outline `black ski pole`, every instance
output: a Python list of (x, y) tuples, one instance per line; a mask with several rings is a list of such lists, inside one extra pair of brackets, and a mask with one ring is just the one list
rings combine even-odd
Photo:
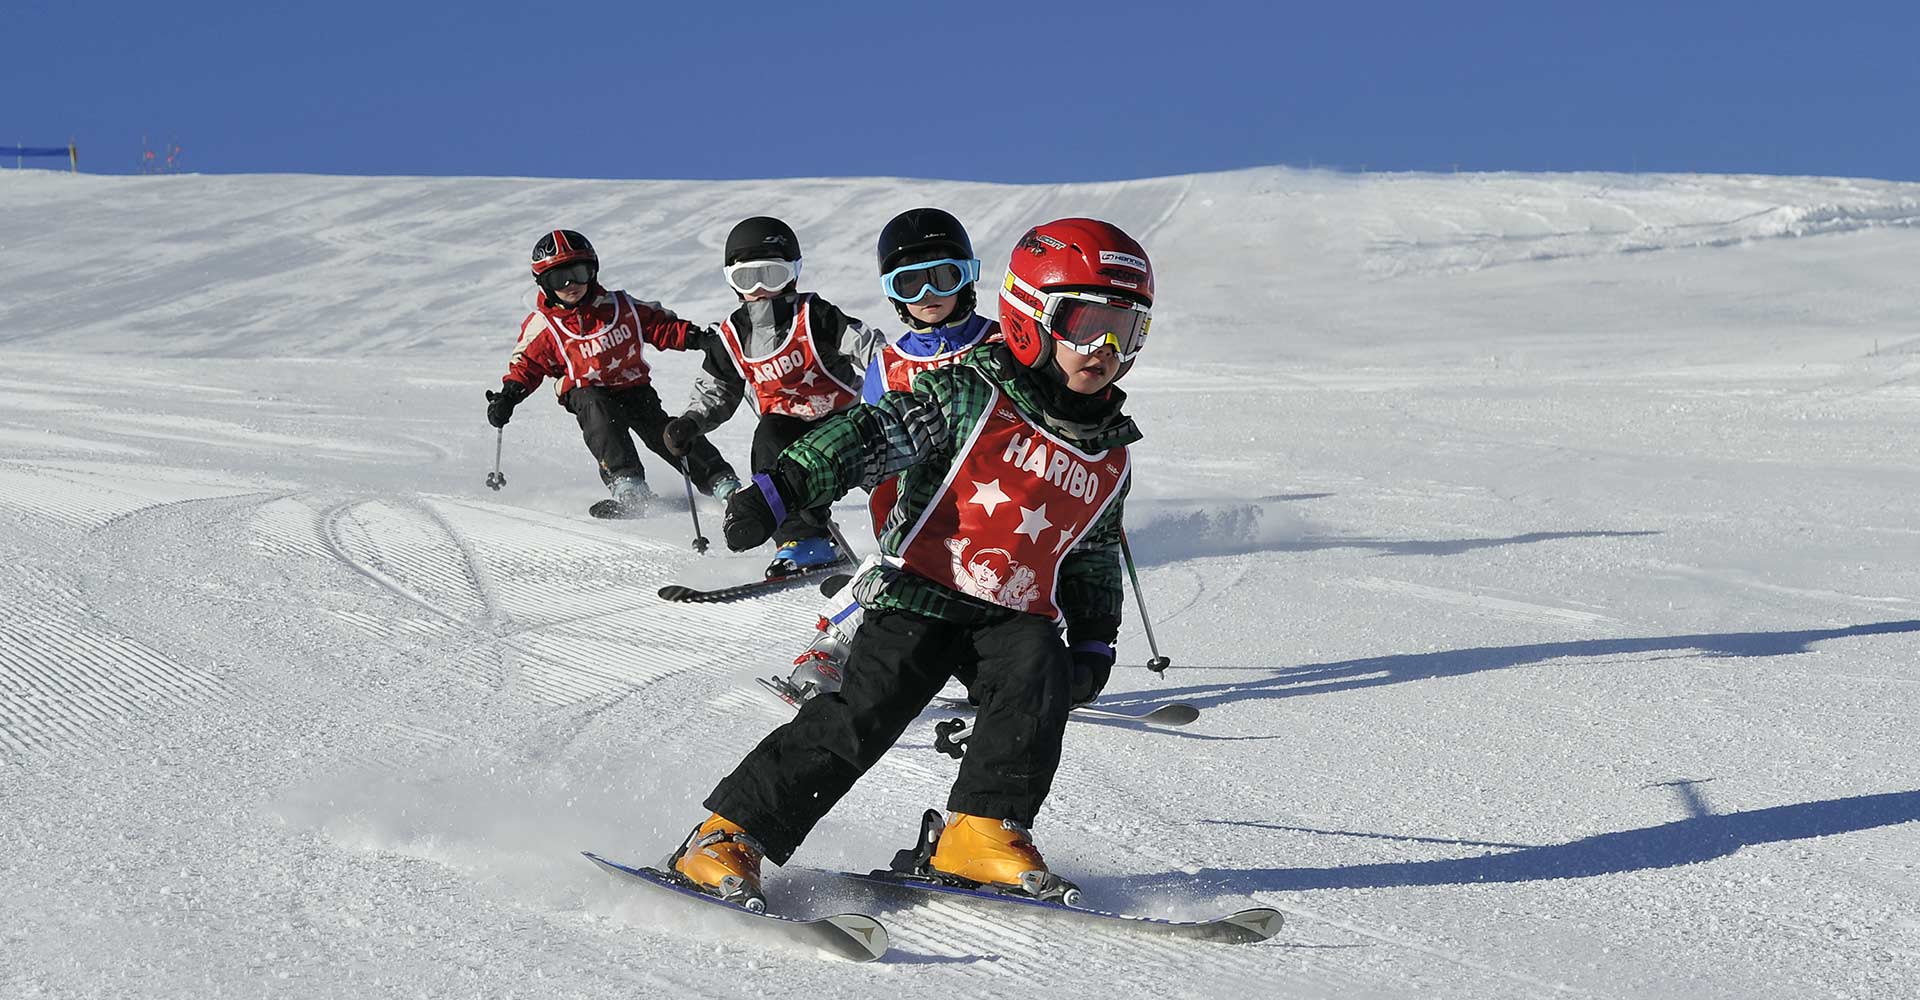
[(505, 484), (506, 480), (500, 468), (504, 432), (503, 428), (497, 428), (496, 451), (496, 456), (493, 470), (487, 476), (486, 485), (494, 491), (500, 490)]
[(709, 550), (709, 540), (703, 535), (699, 524), (694, 489), (688, 467), (688, 460), (683, 457), (681, 464), (689, 507), (695, 533), (695, 537), (692, 543), (693, 547), (697, 553), (704, 554)]
[(1148, 640), (1152, 657), (1147, 664), (1148, 668), (1156, 674), (1163, 675), (1165, 670), (1170, 666), (1170, 660), (1160, 654), (1139, 582), (1135, 565), (1124, 530), (1121, 534), (1121, 547), (1138, 606), (1140, 610), (1142, 624)]
[(825, 518), (830, 535), (841, 551), (843, 559), (850, 564), (857, 563), (854, 552), (848, 544), (837, 524), (828, 512)]

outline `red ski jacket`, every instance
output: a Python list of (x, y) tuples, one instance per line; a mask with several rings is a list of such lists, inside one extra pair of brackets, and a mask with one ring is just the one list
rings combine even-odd
[(659, 304), (636, 300), (623, 290), (600, 290), (579, 306), (568, 308), (549, 303), (544, 293), (537, 294), (535, 310), (525, 318), (505, 379), (525, 385), (530, 392), (545, 378), (557, 379), (556, 392), (562, 396), (580, 385), (616, 388), (649, 383), (651, 370), (644, 357), (644, 344), (667, 350), (698, 348), (705, 329), (679, 317)]

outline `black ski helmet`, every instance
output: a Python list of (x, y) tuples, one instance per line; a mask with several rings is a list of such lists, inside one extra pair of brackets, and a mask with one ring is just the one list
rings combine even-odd
[(900, 265), (911, 251), (938, 252), (960, 259), (972, 259), (974, 255), (970, 239), (962, 224), (951, 214), (941, 209), (928, 207), (912, 209), (897, 215), (884, 226), (879, 236), (877, 254), (880, 273), (884, 274)]
[(779, 219), (761, 216), (743, 220), (734, 226), (726, 239), (723, 265), (731, 265), (742, 260), (775, 258), (790, 261), (801, 260), (800, 244), (792, 228)]
[[(956, 217), (939, 208), (926, 207), (908, 210), (897, 215), (882, 228), (877, 245), (878, 272), (883, 275), (905, 263), (950, 257), (963, 260), (974, 259), (974, 253), (969, 235)], [(969, 283), (957, 293), (954, 311), (943, 324), (952, 324), (972, 314), (977, 304), (974, 286)], [(907, 304), (888, 298), (899, 318), (912, 327), (922, 324), (908, 312)]]

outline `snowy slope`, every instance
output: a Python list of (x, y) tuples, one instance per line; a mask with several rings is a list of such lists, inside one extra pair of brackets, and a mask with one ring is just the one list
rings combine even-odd
[[(1274, 169), (1109, 184), (1021, 187), (882, 179), (696, 183), (261, 176), (114, 178), (0, 172), (0, 557), (0, 997), (740, 996), (1113, 995), (1117, 978), (1164, 996), (1893, 998), (1920, 995), (1920, 622), (1920, 281), (1920, 185), (1809, 178), (1582, 175), (1339, 175)], [(1288, 911), (1287, 931), (1260, 947), (1171, 946), (939, 905), (882, 912), (896, 943), (888, 964), (860, 967), (698, 929), (679, 911), (604, 879), (577, 852), (653, 861), (696, 820), (705, 789), (781, 716), (745, 680), (782, 663), (806, 641), (816, 602), (799, 593), (728, 606), (663, 606), (653, 593), (666, 580), (725, 572), (691, 553), (683, 500), (641, 523), (606, 525), (581, 514), (600, 488), (571, 420), (543, 395), (523, 406), (505, 435), (506, 490), (481, 485), (494, 453), (479, 392), (496, 381), (522, 311), (524, 250), (546, 225), (581, 227), (601, 246), (608, 279), (705, 321), (726, 309), (716, 247), (737, 217), (777, 213), (800, 231), (810, 285), (862, 316), (883, 317), (869, 254), (881, 221), (925, 202), (962, 215), (995, 274), (1026, 224), (1065, 214), (1105, 215), (1139, 234), (1161, 269), (1154, 344), (1127, 382), (1148, 437), (1128, 521), (1169, 674), (1119, 669), (1109, 698), (1127, 706), (1192, 700), (1205, 716), (1178, 733), (1078, 723), (1037, 837), (1049, 858), (1109, 907), (1188, 917), (1259, 902)], [(952, 779), (926, 715), (796, 859), (817, 867), (881, 865)], [(803, 910), (874, 904), (814, 878), (776, 873), (770, 888)], [(655, 370), (671, 405), (694, 366), (670, 355)], [(740, 415), (716, 439), (742, 462), (751, 419)], [(1147, 655), (1130, 603), (1122, 662)]]

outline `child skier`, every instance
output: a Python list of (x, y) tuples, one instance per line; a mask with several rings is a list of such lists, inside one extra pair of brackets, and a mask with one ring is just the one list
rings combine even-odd
[(1121, 611), (1120, 530), (1130, 471), (1128, 446), (1141, 437), (1116, 386), (1144, 345), (1154, 291), (1145, 250), (1115, 226), (1089, 219), (1063, 219), (1031, 229), (1015, 247), (1002, 293), (1004, 341), (972, 350), (960, 363), (919, 375), (912, 392), (892, 392), (829, 421), (792, 446), (729, 501), (723, 532), (736, 551), (760, 543), (791, 510), (818, 507), (851, 489), (900, 474), (898, 507), (881, 542), (886, 562), (865, 571), (854, 585), (867, 614), (852, 642), (843, 687), (805, 702), (795, 719), (768, 735), (705, 799), (710, 813), (671, 856), (667, 865), (694, 886), (741, 903), (761, 897), (760, 860), (786, 862), (818, 821), (887, 750), (952, 675), (962, 679), (979, 705), (974, 732), (947, 803), (952, 814), (943, 825), (930, 815), (912, 866), (922, 876), (1057, 898), (1072, 887), (1049, 872), (1028, 832), (1054, 778), (1069, 708), (1096, 695), (1110, 675)]
[(696, 435), (676, 450), (669, 450), (662, 435), (669, 420), (650, 381), (650, 369), (643, 355), (643, 343), (667, 350), (686, 350), (698, 345), (704, 331), (655, 303), (637, 301), (624, 291), (604, 289), (598, 282), (598, 254), (584, 236), (574, 230), (553, 230), (537, 240), (532, 255), (532, 274), (539, 287), (533, 310), (522, 323), (520, 336), (499, 391), (487, 391), (489, 424), (497, 428), (508, 423), (515, 408), (547, 377), (555, 378), (558, 401), (576, 417), (587, 446), (599, 462), (601, 477), (613, 496), (594, 504), (590, 512), (596, 517), (640, 517), (653, 497), (630, 434), (635, 434), (651, 450), (688, 475), (701, 491), (724, 501), (740, 484), (735, 472), (710, 442)]
[[(707, 355), (686, 412), (668, 423), (665, 433), (669, 448), (684, 449), (731, 417), (743, 397), (750, 398), (760, 416), (751, 453), (754, 469), (770, 468), (781, 451), (826, 418), (855, 404), (860, 397), (861, 374), (882, 343), (881, 336), (814, 293), (796, 290), (802, 262), (798, 238), (786, 223), (770, 217), (752, 217), (735, 225), (724, 248), (724, 274), (742, 305), (701, 342)], [(779, 547), (766, 575), (771, 579), (828, 565), (845, 558), (833, 541), (825, 510), (796, 509), (771, 532)]]
[[(886, 391), (910, 391), (918, 374), (957, 362), (972, 347), (999, 337), (999, 324), (976, 313), (976, 283), (981, 267), (964, 226), (952, 214), (936, 208), (917, 208), (898, 214), (881, 229), (876, 252), (882, 290), (907, 328), (904, 334), (884, 344), (863, 377), (862, 401), (873, 404)], [(851, 590), (842, 590), (820, 620), (813, 643), (795, 661), (790, 677), (766, 681), (769, 688), (794, 705), (820, 692), (839, 688), (847, 640), (856, 632), (861, 612)], [(885, 533), (887, 516), (896, 509), (897, 479), (891, 477), (874, 487), (868, 503), (876, 538)]]

